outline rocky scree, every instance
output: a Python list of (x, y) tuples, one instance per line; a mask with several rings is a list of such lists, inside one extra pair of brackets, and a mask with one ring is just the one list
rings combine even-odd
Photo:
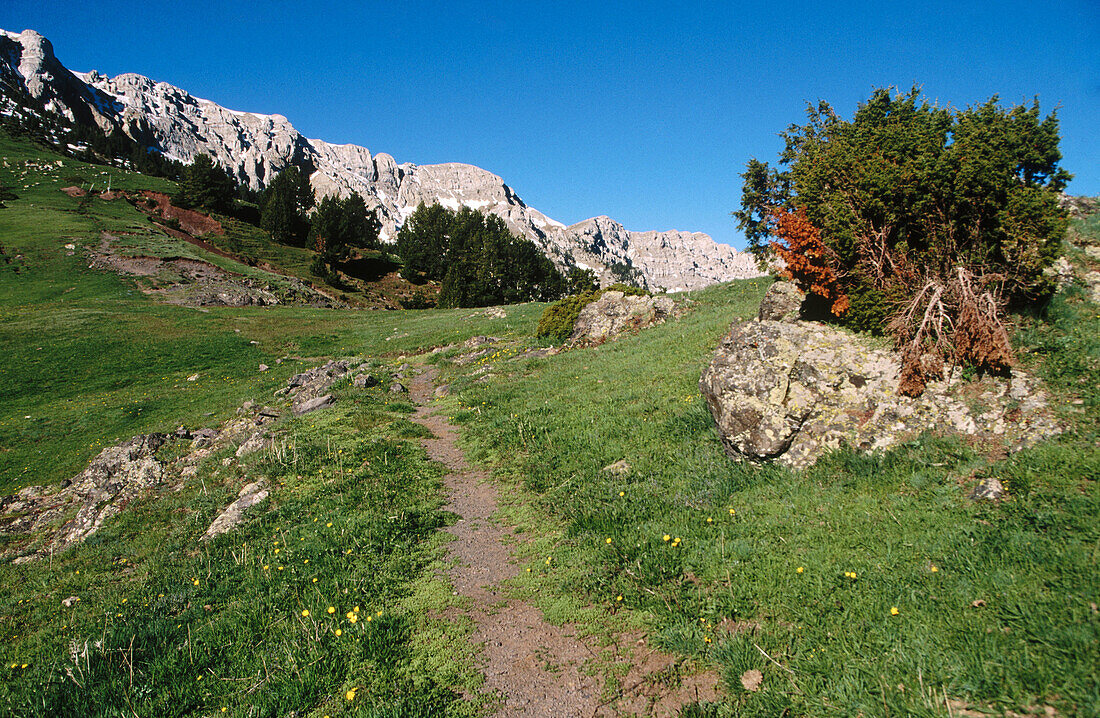
[[(15, 555), (15, 562), (30, 561), (80, 544), (147, 490), (166, 484), (177, 488), (196, 475), (202, 462), (229, 447), (233, 455), (222, 460), (225, 464), (271, 446), (270, 429), (283, 413), (281, 409), (248, 401), (237, 409), (236, 416), (217, 428), (203, 428), (191, 431), (181, 426), (172, 434), (148, 433), (102, 450), (81, 473), (55, 487), (30, 486), (0, 500), (0, 535), (44, 535), (42, 542), (30, 549), (27, 541), (13, 541), (0, 555)], [(293, 376), (277, 394), (289, 396), (296, 415), (330, 405), (334, 401), (327, 389), (353, 371), (351, 360), (335, 360)], [(246, 511), (265, 500), (270, 492), (262, 477), (257, 477), (242, 489), (237, 500), (228, 506), (205, 533), (207, 539), (230, 530), (242, 520)], [(167, 462), (156, 455), (169, 442), (187, 442), (186, 452)], [(369, 365), (361, 364), (357, 368), (362, 371)]]

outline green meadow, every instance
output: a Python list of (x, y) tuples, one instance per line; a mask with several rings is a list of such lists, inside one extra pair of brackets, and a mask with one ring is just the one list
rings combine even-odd
[[(491, 470), (502, 496), (499, 520), (515, 529), (523, 569), (508, 590), (538, 605), (552, 623), (575, 622), (596, 648), (625, 632), (644, 630), (655, 645), (687, 661), (680, 670), (716, 670), (722, 679), (723, 699), (687, 709), (692, 715), (947, 716), (972, 711), (1100, 715), (1100, 490), (1100, 396), (1100, 309), (1072, 287), (1041, 312), (1019, 318), (1016, 339), (1025, 368), (1045, 378), (1066, 431), (1059, 437), (1006, 458), (990, 456), (933, 429), (888, 453), (835, 452), (804, 473), (729, 461), (697, 388), (699, 374), (732, 320), (753, 316), (770, 279), (737, 282), (679, 296), (691, 302), (686, 316), (598, 347), (526, 359), (544, 304), (508, 306), (506, 319), (490, 319), (478, 310), (371, 311), (283, 307), (198, 309), (157, 303), (128, 278), (89, 267), (86, 253), (105, 231), (126, 237), (135, 254), (160, 250), (230, 265), (192, 245), (177, 247), (125, 200), (73, 198), (59, 191), (77, 178), (118, 188), (171, 190), (162, 180), (79, 163), (0, 136), (0, 181), (18, 196), (0, 211), (0, 495), (69, 479), (103, 448), (140, 433), (221, 425), (246, 399), (267, 404), (289, 376), (333, 357), (354, 357), (384, 370), (405, 362), (437, 365), (452, 394), (439, 402), (459, 426), (469, 458)], [(334, 408), (279, 423), (275, 448), (225, 465), (230, 450), (210, 457), (181, 487), (150, 492), (76, 549), (31, 563), (0, 562), (0, 712), (11, 715), (316, 716), (484, 715), (489, 703), (460, 699), (482, 683), (466, 623), (450, 624), (440, 616), (455, 600), (440, 572), (445, 560), (443, 469), (426, 458), (406, 400), (341, 383)], [(274, 487), (270, 500), (237, 530), (208, 543), (198, 538), (243, 484), (261, 475)], [(467, 366), (452, 361), (459, 351), (427, 352), (478, 335), (501, 337), (494, 352)], [(987, 475), (1001, 479), (1012, 498), (997, 504), (971, 502), (968, 488)], [(621, 677), (598, 653), (593, 665), (612, 695)], [(764, 675), (759, 691), (743, 690), (740, 676), (754, 668)], [(621, 459), (631, 464), (626, 474), (603, 470)], [(3, 547), (25, 539), (4, 535)]]

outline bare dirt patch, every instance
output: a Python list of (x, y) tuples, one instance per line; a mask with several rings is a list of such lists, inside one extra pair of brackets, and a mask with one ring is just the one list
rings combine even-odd
[(332, 300), (299, 282), (290, 280), (289, 288), (278, 290), (267, 284), (225, 270), (210, 263), (190, 258), (176, 257), (127, 256), (118, 252), (112, 244), (117, 238), (104, 231), (99, 247), (91, 254), (92, 266), (142, 278), (142, 291), (155, 296), (168, 303), (190, 306), (264, 306), (284, 303), (320, 306), (332, 306)]
[[(221, 223), (202, 213), (177, 207), (172, 204), (169, 196), (163, 193), (145, 190), (141, 192), (141, 196), (156, 203), (155, 212), (165, 219), (173, 219), (179, 222), (180, 229), (193, 236), (197, 236), (208, 233), (223, 234), (224, 230)], [(147, 209), (152, 210), (153, 208), (147, 205)]]
[(681, 667), (675, 658), (650, 649), (642, 635), (621, 636), (613, 647), (614, 665), (629, 664), (619, 689), (602, 699), (604, 686), (589, 664), (598, 659), (598, 650), (578, 637), (575, 627), (549, 625), (537, 607), (508, 596), (500, 583), (519, 574), (509, 542), (513, 537), (512, 530), (491, 520), (497, 508), (497, 490), (486, 472), (472, 468), (456, 444), (458, 430), (429, 405), (433, 397), (435, 370), (431, 369), (411, 381), (410, 396), (419, 406), (413, 420), (432, 431), (433, 438), (422, 440), (430, 456), (448, 467), (445, 483), (450, 496), (447, 508), (459, 516), (459, 521), (447, 531), (455, 537), (448, 550), (455, 565), (447, 572), (457, 594), (468, 601), (463, 613), (474, 621), (474, 640), (483, 645), (485, 688), (503, 699), (496, 716), (527, 716), (553, 718), (623, 715), (675, 716), (689, 702), (715, 700), (719, 680), (715, 674), (681, 675)]

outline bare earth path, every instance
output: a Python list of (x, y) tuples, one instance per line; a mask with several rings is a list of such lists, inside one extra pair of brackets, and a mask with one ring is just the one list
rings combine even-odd
[(483, 644), (485, 690), (503, 695), (503, 704), (495, 715), (505, 718), (516, 716), (566, 718), (616, 714), (677, 715), (681, 706), (693, 700), (714, 700), (717, 677), (705, 674), (664, 686), (671, 658), (647, 649), (637, 635), (629, 637), (625, 650), (636, 653), (630, 672), (623, 678), (624, 692), (610, 704), (600, 703), (601, 682), (583, 672), (584, 663), (596, 654), (568, 628), (549, 625), (538, 609), (523, 601), (505, 597), (498, 584), (519, 574), (511, 548), (504, 542), (511, 532), (490, 521), (497, 507), (497, 492), (485, 472), (471, 468), (455, 442), (459, 431), (430, 406), (436, 369), (431, 368), (412, 380), (409, 394), (418, 407), (413, 420), (431, 431), (434, 438), (422, 440), (430, 456), (448, 467), (445, 483), (450, 499), (447, 508), (461, 518), (448, 530), (455, 538), (448, 548), (455, 565), (447, 572), (458, 594), (469, 601), (465, 613), (475, 622), (474, 641)]

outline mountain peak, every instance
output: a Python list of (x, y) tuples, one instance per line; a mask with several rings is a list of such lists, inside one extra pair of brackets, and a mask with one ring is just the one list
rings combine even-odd
[(605, 285), (628, 276), (654, 289), (693, 289), (718, 282), (760, 275), (751, 258), (698, 232), (633, 232), (604, 214), (567, 227), (527, 205), (501, 177), (471, 164), (447, 163), (432, 165), (398, 164), (392, 155), (352, 144), (335, 144), (303, 137), (284, 116), (228, 109), (173, 85), (133, 73), (107, 77), (95, 71), (76, 75), (57, 62), (49, 41), (31, 29), (16, 35), (5, 30), (0, 37), (0, 78), (5, 86), (21, 86), (48, 110), (58, 112), (77, 124), (95, 124), (108, 133), (122, 132), (139, 143), (180, 161), (191, 162), (198, 153), (209, 154), (239, 181), (260, 190), (279, 172), (291, 164), (307, 171), (317, 196), (360, 194), (382, 221), (382, 237), (390, 240), (418, 205), (437, 203), (455, 210), (466, 207), (499, 215), (511, 230), (534, 241), (561, 269), (577, 266), (593, 269)]

